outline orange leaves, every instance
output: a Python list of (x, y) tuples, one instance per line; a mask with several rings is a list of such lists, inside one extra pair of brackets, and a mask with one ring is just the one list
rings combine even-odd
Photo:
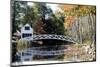
[[(74, 16), (71, 16), (74, 15), (73, 9), (78, 5), (60, 5), (60, 8), (64, 11), (65, 19), (65, 23), (64, 24), (65, 28), (73, 27), (72, 26), (74, 20)], [(71, 14), (72, 15), (70, 15), (70, 14)]]
[(74, 8), (74, 5), (60, 5), (61, 9), (65, 11), (69, 11)]
[(64, 23), (65, 27), (65, 29), (67, 25), (67, 29), (69, 27), (72, 27), (74, 20), (75, 17), (73, 16), (69, 16), (65, 18), (65, 25)]

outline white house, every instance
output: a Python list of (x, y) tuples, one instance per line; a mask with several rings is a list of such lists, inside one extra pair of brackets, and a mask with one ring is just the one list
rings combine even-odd
[(28, 41), (33, 40), (33, 30), (29, 24), (24, 25), (21, 29), (21, 39), (28, 40)]

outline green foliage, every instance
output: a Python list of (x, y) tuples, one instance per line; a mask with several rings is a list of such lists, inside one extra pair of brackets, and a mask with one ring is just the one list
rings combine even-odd
[(20, 39), (19, 41), (18, 39), (17, 46), (17, 50), (20, 51), (27, 49), (31, 44), (29, 41), (24, 40)]
[[(43, 5), (39, 3), (34, 3), (34, 5), (30, 6), (26, 3), (28, 2), (24, 2), (16, 1), (15, 3), (14, 1), (13, 7), (12, 5), (13, 9), (14, 13), (13, 11), (13, 15), (12, 19), (13, 17), (12, 22), (13, 20), (12, 25), (14, 30), (11, 32), (15, 32), (17, 29), (21, 29), (19, 27), (20, 24), (25, 25), (23, 24), (29, 23), (34, 26), (36, 23), (39, 23), (40, 22), (38, 20), (44, 19), (44, 13), (45, 15), (48, 11), (48, 14), (52, 14), (52, 19), (45, 21), (41, 21), (43, 22), (47, 23), (45, 22), (49, 23), (45, 25), (48, 25), (44, 28), (46, 28), (45, 31), (46, 29), (47, 33), (56, 34), (64, 34), (64, 28), (63, 24), (64, 20), (63, 16), (60, 14), (61, 15), (57, 16), (59, 14), (53, 14), (51, 9), (49, 8), (48, 10), (48, 8), (45, 4)], [(35, 22), (37, 21), (38, 21), (38, 22)]]
[(16, 32), (16, 30), (20, 28), (18, 26), (21, 22), (22, 24), (23, 19), (22, 21), (23, 18), (22, 18), (25, 14), (26, 8), (26, 4), (28, 3), (24, 2), (14, 1), (16, 2), (12, 2), (12, 33)]
[(54, 27), (55, 31), (55, 35), (56, 34), (64, 35), (64, 26), (63, 22), (64, 24), (63, 18), (64, 20), (63, 16), (59, 17), (55, 16), (53, 22), (53, 24), (55, 28)]

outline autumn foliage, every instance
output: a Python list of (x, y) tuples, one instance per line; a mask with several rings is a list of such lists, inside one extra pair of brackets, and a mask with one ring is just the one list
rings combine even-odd
[(37, 22), (34, 26), (35, 33), (38, 34), (46, 34), (46, 33), (43, 29), (44, 24), (43, 23), (42, 21), (37, 21)]
[(73, 16), (69, 16), (65, 18), (65, 24), (64, 22), (65, 28), (68, 27), (66, 28), (71, 27), (72, 27), (74, 20), (75, 17)]

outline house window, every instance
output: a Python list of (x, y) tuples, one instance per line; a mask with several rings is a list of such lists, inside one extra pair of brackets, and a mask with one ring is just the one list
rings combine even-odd
[(30, 30), (30, 27), (29, 26), (25, 26), (25, 30)]
[(23, 38), (27, 37), (31, 37), (32, 36), (31, 32), (30, 34), (24, 34), (23, 32), (22, 36)]
[(23, 60), (25, 61), (29, 61), (31, 59), (27, 58), (25, 59)]

